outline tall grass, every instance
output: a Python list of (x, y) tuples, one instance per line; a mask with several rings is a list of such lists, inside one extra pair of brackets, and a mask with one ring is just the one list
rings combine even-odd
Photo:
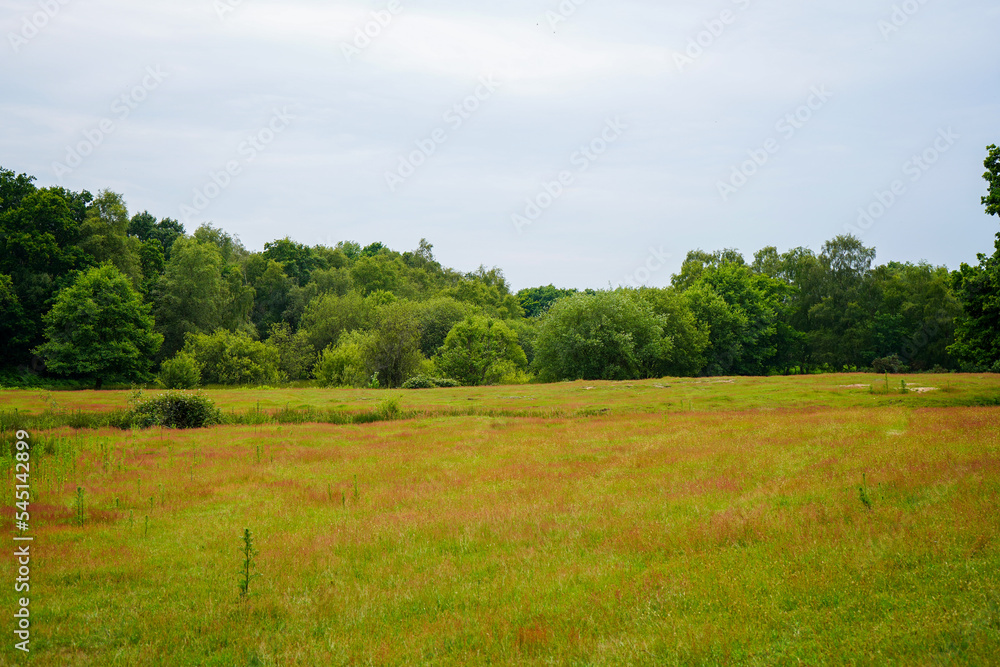
[[(451, 416), (350, 424), (240, 423), (195, 431), (55, 431), (38, 433), (40, 508), (36, 538), (47, 550), (33, 575), (35, 663), (52, 665), (121, 664), (749, 664), (990, 664), (1000, 650), (1000, 439), (1000, 412), (994, 409), (818, 408), (743, 411), (576, 414), (582, 406), (566, 401), (563, 417)], [(262, 578), (253, 580), (254, 604), (244, 606), (233, 589), (236, 537), (249, 524)], [(86, 487), (87, 519), (82, 529), (74, 524), (74, 491)], [(141, 495), (161, 488), (155, 507)]]

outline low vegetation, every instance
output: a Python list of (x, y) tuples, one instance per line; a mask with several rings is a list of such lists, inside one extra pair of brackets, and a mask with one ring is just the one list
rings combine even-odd
[[(33, 532), (41, 557), (32, 571), (32, 659), (37, 665), (142, 664), (694, 664), (989, 664), (1000, 649), (1000, 407), (973, 407), (976, 402), (1000, 404), (1000, 378), (991, 375), (907, 376), (907, 394), (872, 392), (882, 376), (845, 375), (780, 378), (673, 379), (410, 391), (289, 389), (204, 391), (233, 423), (198, 429), (51, 428), (32, 432)], [(20, 419), (39, 418), (58, 401), (82, 414), (128, 408), (128, 392), (7, 392), (0, 395)], [(329, 409), (381, 419), (377, 422), (299, 423), (290, 417)], [(12, 434), (4, 417), (2, 506), (13, 508)]]

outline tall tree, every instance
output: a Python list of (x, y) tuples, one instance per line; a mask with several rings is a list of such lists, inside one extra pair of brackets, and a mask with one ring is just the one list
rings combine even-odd
[(23, 357), (23, 349), (31, 343), (28, 335), (31, 325), (14, 289), (12, 279), (7, 275), (0, 273), (0, 358), (9, 364)]
[(51, 300), (57, 291), (72, 281), (71, 272), (92, 265), (93, 259), (79, 247), (80, 224), (67, 200), (57, 190), (31, 190), (22, 196), (17, 207), (9, 208), (0, 214), (0, 272), (10, 276), (13, 290), (25, 314), (22, 332), (28, 341), (26, 345), (18, 348), (14, 355), (0, 360), (0, 364), (26, 363), (30, 356), (30, 349), (42, 343), (42, 316), (51, 306)]
[(154, 323), (148, 304), (144, 304), (128, 279), (114, 265), (106, 264), (81, 273), (73, 284), (59, 293), (52, 310), (44, 316), (46, 342), (36, 350), (50, 371), (57, 374), (86, 377), (93, 380), (98, 390), (105, 381), (142, 382), (151, 380), (150, 369), (163, 338), (152, 330)]
[(216, 246), (187, 238), (177, 240), (162, 278), (155, 288), (156, 316), (159, 331), (164, 335), (163, 356), (170, 357), (183, 347), (186, 333), (210, 333), (223, 326), (223, 313), (229, 298), (228, 284), (223, 277), (223, 263), (221, 254)]
[(286, 274), (297, 282), (298, 286), (303, 286), (309, 281), (310, 275), (315, 269), (325, 269), (329, 268), (325, 257), (303, 244), (297, 243), (287, 238), (265, 243), (262, 255), (265, 259), (273, 260), (281, 264)]
[(688, 301), (679, 290), (671, 288), (643, 288), (633, 292), (635, 297), (649, 305), (653, 312), (660, 317), (665, 337), (671, 338), (672, 346), (661, 360), (658, 375), (667, 376), (696, 376), (703, 371), (708, 362), (706, 352), (710, 344), (710, 327), (706, 324), (700, 325)]
[(576, 293), (577, 289), (559, 289), (550, 284), (546, 286), (522, 289), (516, 295), (525, 313), (525, 317), (536, 317), (545, 313), (556, 300)]
[(866, 367), (876, 355), (874, 347), (872, 314), (876, 312), (877, 300), (876, 285), (872, 277), (872, 267), (876, 253), (875, 249), (866, 247), (855, 236), (841, 235), (825, 243), (818, 259), (822, 270), (816, 289), (815, 302), (809, 313), (811, 324), (808, 332), (809, 342), (817, 361), (839, 371), (846, 367)]
[(138, 287), (142, 284), (143, 277), (141, 267), (141, 240), (128, 236), (129, 220), (127, 209), (122, 196), (104, 189), (91, 204), (81, 229), (81, 247), (99, 263), (111, 262)]
[(171, 248), (174, 241), (185, 235), (183, 225), (177, 221), (169, 218), (165, 218), (158, 222), (147, 210), (133, 216), (130, 221), (127, 230), (128, 235), (136, 237), (145, 242), (154, 241), (159, 244), (165, 257), (169, 258)]
[(376, 324), (366, 342), (365, 356), (370, 368), (377, 372), (379, 381), (382, 386), (392, 388), (400, 386), (416, 372), (422, 358), (419, 347), (420, 339), (420, 331), (415, 304), (403, 301), (398, 301), (379, 307), (376, 316)]
[(0, 213), (19, 207), (24, 197), (36, 190), (34, 184), (35, 178), (26, 174), (16, 174), (12, 171), (0, 167)]
[[(1000, 233), (996, 234), (994, 255), (978, 254), (979, 265), (974, 267), (963, 263), (958, 271), (953, 274), (953, 286), (963, 308), (963, 314), (956, 322), (955, 342), (948, 350), (962, 361), (969, 370), (989, 369), (1000, 373)], [(1000, 149), (994, 144), (987, 148), (988, 155), (983, 165), (987, 168), (984, 178), (988, 184), (988, 194), (981, 199), (987, 214), (1000, 217)]]

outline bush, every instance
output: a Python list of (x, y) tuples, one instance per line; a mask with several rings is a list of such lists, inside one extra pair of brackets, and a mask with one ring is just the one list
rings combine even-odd
[(436, 388), (436, 384), (433, 378), (423, 375), (416, 375), (404, 382), (401, 388), (406, 389), (423, 389)]
[(280, 355), (277, 349), (263, 342), (253, 340), (247, 333), (236, 333), (220, 329), (211, 334), (188, 334), (183, 351), (192, 355), (201, 367), (203, 382), (207, 384), (240, 385), (272, 385), (283, 384), (288, 377), (280, 370)]
[(290, 327), (286, 322), (271, 325), (270, 336), (265, 343), (278, 352), (279, 362), (279, 369), (292, 381), (308, 379), (310, 371), (316, 360), (316, 354), (309, 342), (306, 332), (302, 331), (293, 334)]
[(518, 336), (502, 321), (484, 317), (469, 317), (455, 325), (448, 334), (435, 362), (442, 371), (466, 385), (472, 386), (502, 384), (503, 378), (522, 375), (527, 365), (526, 355), (518, 343)]
[(199, 428), (222, 423), (222, 413), (207, 396), (200, 392), (188, 393), (170, 391), (148, 399), (142, 399), (141, 394), (134, 398), (132, 407), (129, 413), (129, 421), (132, 426), (143, 428), (158, 426), (182, 429)]
[(192, 389), (198, 386), (201, 380), (201, 368), (197, 361), (190, 353), (180, 352), (174, 357), (162, 363), (159, 375), (159, 383), (167, 390), (179, 389)]
[(881, 374), (888, 373), (893, 374), (904, 373), (909, 370), (898, 355), (894, 354), (889, 356), (877, 359), (872, 362), (872, 371)]
[(367, 339), (365, 335), (358, 332), (352, 332), (341, 336), (339, 343), (336, 347), (331, 346), (323, 351), (313, 369), (313, 373), (321, 387), (363, 387), (368, 385), (369, 377), (364, 351)]
[(534, 364), (542, 381), (577, 380), (630, 380), (663, 376), (658, 372), (674, 346), (672, 339), (664, 336), (663, 319), (655, 314), (648, 305), (631, 297), (623, 291), (576, 295), (562, 298), (555, 302), (540, 323), (536, 342)]
[(380, 420), (392, 420), (400, 418), (402, 414), (398, 397), (388, 397), (377, 404), (373, 414)]
[(405, 382), (402, 386), (403, 389), (419, 389), (442, 388), (449, 388), (462, 386), (457, 381), (445, 378), (438, 378), (425, 375), (416, 375)]

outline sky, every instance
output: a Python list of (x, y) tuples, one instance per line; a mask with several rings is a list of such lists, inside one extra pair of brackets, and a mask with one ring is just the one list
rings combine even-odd
[(463, 271), (500, 266), (514, 289), (547, 284), (577, 288), (668, 284), (689, 250), (737, 248), (748, 258), (765, 246), (813, 248), (840, 234), (853, 233), (878, 251), (878, 261), (924, 261), (953, 268), (991, 250), (999, 222), (983, 212), (985, 146), (1000, 143), (1000, 10), (997, 0), (844, 0), (834, 3), (770, 0), (671, 2), (644, 0), (507, 0), (491, 4), (440, 0), (311, 1), (219, 0), (0, 0), (0, 167), (37, 176), (37, 185), (120, 192), (131, 210), (181, 220), (190, 233), (205, 221), (236, 235), (252, 251), (284, 236), (308, 245), (379, 241), (402, 252), (427, 238), (441, 264)]

